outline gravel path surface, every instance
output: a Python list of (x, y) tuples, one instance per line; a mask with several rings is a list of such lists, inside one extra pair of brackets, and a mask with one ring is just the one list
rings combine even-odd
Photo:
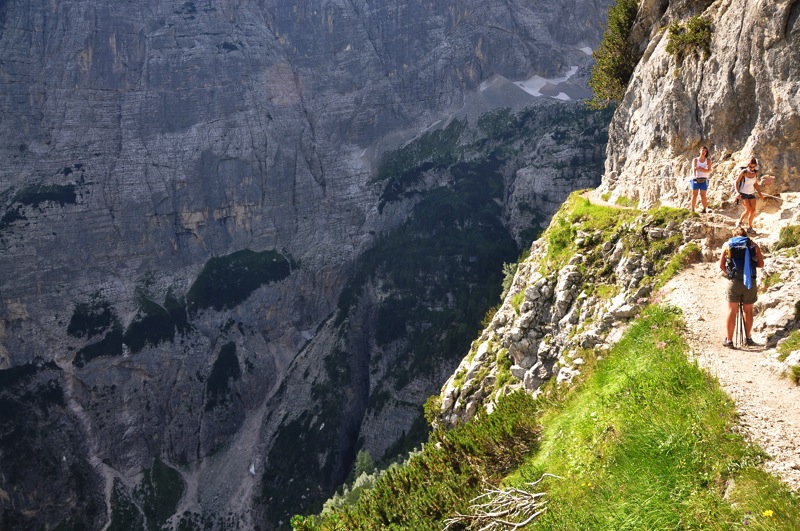
[[(700, 365), (716, 377), (724, 389), (736, 402), (742, 428), (748, 438), (758, 443), (771, 457), (764, 468), (780, 477), (794, 490), (800, 489), (800, 388), (784, 375), (784, 366), (774, 358), (775, 350), (760, 346), (734, 350), (723, 347), (727, 306), (724, 292), (727, 280), (721, 276), (717, 263), (701, 263), (692, 265), (670, 281), (664, 289), (665, 301), (681, 308), (689, 331), (688, 337), (693, 355)], [(766, 340), (754, 332), (753, 339), (762, 345)]]

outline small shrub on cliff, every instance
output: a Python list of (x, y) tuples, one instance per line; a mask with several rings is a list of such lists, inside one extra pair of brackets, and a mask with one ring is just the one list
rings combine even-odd
[(602, 109), (614, 102), (620, 102), (639, 58), (639, 54), (635, 52), (635, 46), (630, 40), (630, 34), (638, 8), (639, 0), (620, 0), (609, 8), (608, 15), (607, 27), (599, 47), (593, 54), (597, 64), (593, 67), (589, 82), (594, 94), (592, 99), (587, 102), (589, 107), (595, 109)]
[(779, 234), (779, 238), (775, 245), (775, 250), (800, 246), (800, 226), (793, 225), (795, 226), (786, 226), (781, 229)]
[(402, 466), (391, 466), (375, 483), (372, 489), (362, 491), (356, 503), (313, 516), (296, 516), (291, 519), (293, 529), (303, 531), (340, 529), (345, 530), (392, 529), (441, 530), (443, 520), (456, 512), (464, 512), (470, 501), (488, 484), (497, 483), (536, 447), (539, 430), (537, 420), (538, 403), (525, 393), (518, 392), (501, 398), (493, 414), (480, 414), (468, 422), (450, 431), (439, 430), (435, 431), (421, 453), (413, 457)]
[(678, 64), (681, 64), (685, 58), (695, 54), (699, 56), (702, 52), (703, 59), (707, 59), (710, 55), (710, 48), (712, 32), (712, 24), (710, 20), (703, 17), (696, 16), (689, 19), (685, 24), (675, 20), (669, 27), (668, 32), (668, 43), (666, 47), (666, 51), (676, 57)]

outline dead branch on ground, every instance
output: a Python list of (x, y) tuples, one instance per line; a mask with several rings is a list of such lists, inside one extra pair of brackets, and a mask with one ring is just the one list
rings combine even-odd
[[(470, 514), (458, 514), (445, 520), (444, 531), (457, 524), (466, 524), (468, 528), (480, 531), (508, 531), (522, 528), (527, 525), (546, 510), (545, 492), (531, 492), (515, 488), (490, 489), (470, 501)], [(547, 476), (561, 478), (551, 474), (543, 474), (539, 480), (525, 484), (532, 487), (537, 485)]]

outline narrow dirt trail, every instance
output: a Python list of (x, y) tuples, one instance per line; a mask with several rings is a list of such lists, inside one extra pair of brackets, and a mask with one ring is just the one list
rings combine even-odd
[[(772, 457), (765, 465), (765, 469), (779, 476), (794, 490), (800, 490), (800, 407), (800, 388), (783, 375), (784, 367), (771, 356), (775, 351), (762, 346), (733, 350), (723, 346), (727, 308), (725, 295), (726, 279), (722, 277), (716, 262), (704, 262), (687, 268), (669, 282), (663, 290), (664, 301), (682, 309), (688, 332), (688, 338), (694, 359), (719, 380), (722, 387), (736, 403), (742, 428), (748, 439), (756, 442)], [(765, 338), (754, 332), (753, 337), (758, 344), (765, 344)]]

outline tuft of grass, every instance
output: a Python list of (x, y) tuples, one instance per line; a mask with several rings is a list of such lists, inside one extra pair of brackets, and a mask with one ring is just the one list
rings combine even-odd
[(702, 261), (702, 252), (699, 246), (692, 242), (683, 247), (675, 254), (671, 257), (659, 274), (654, 285), (653, 291), (656, 291), (662, 287), (673, 277), (690, 264)]
[(775, 245), (774, 250), (777, 250), (796, 247), (800, 246), (800, 226), (793, 225), (783, 227), (780, 231), (778, 240)]
[(608, 300), (614, 297), (618, 292), (618, 287), (614, 284), (595, 284), (594, 287), (594, 294), (602, 300)]
[(511, 302), (513, 308), (517, 314), (519, 314), (521, 305), (524, 300), (525, 296), (523, 291), (520, 291), (513, 296)]
[(777, 271), (766, 275), (763, 275), (762, 280), (762, 286), (765, 290), (779, 283), (781, 278), (781, 272)]
[(496, 364), (498, 371), (497, 380), (495, 384), (495, 389), (502, 389), (506, 383), (510, 382), (513, 378), (510, 369), (513, 364), (513, 361), (504, 347), (496, 354)]
[(784, 361), (790, 353), (796, 350), (800, 350), (800, 330), (793, 330), (789, 336), (778, 345), (777, 349), (779, 354), (778, 358), (780, 361)]
[(629, 197), (621, 196), (617, 198), (616, 203), (619, 206), (626, 208), (638, 208), (638, 200), (627, 198)]

